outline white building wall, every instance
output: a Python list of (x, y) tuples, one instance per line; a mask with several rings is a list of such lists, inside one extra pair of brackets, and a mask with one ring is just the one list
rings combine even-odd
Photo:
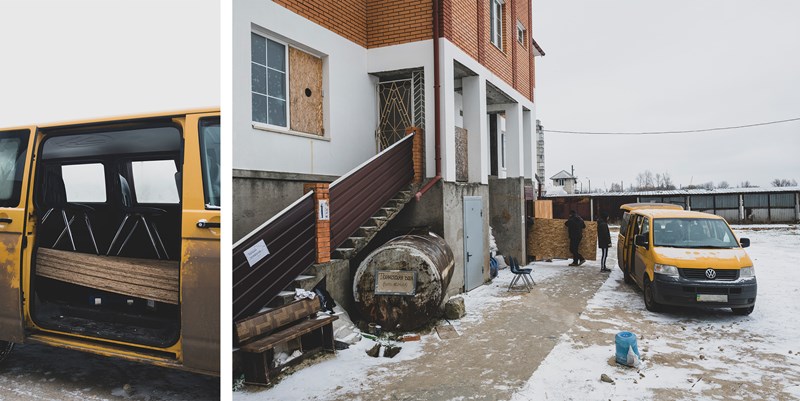
[[(266, 171), (329, 175), (342, 175), (376, 153), (374, 134), (377, 124), (377, 112), (376, 79), (367, 74), (367, 50), (360, 46), (272, 2), (256, 0), (237, 0), (233, 13), (233, 91), (232, 110), (226, 112), (232, 117), (233, 137), (233, 168)], [(257, 32), (288, 43), (302, 50), (323, 58), (324, 121), (325, 137), (253, 128), (251, 106), (250, 32)]]

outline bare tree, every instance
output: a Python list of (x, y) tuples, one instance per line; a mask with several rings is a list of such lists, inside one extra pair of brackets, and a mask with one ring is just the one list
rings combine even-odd
[(609, 190), (611, 192), (623, 192), (624, 188), (623, 190), (622, 184), (616, 183), (612, 183)]
[(757, 187), (756, 185), (752, 184), (750, 184), (752, 183), (748, 180), (740, 183), (739, 187), (742, 188), (752, 188)]
[(641, 190), (654, 189), (656, 184), (654, 175), (651, 171), (647, 170), (638, 174), (636, 178), (636, 185), (637, 189)]
[(717, 188), (726, 189), (724, 188), (729, 188), (729, 183), (728, 185), (727, 181), (721, 181), (717, 184)]
[(785, 187), (796, 186), (798, 185), (796, 180), (792, 179), (779, 179), (775, 178), (770, 184), (774, 187)]

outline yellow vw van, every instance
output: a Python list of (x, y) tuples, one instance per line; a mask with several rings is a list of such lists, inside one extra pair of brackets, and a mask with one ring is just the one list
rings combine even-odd
[(216, 110), (187, 111), (4, 129), (0, 129), (0, 360), (7, 357), (14, 343), (36, 343), (215, 375), (219, 373), (220, 111)]
[(621, 228), (618, 253), (624, 257), (617, 259), (627, 282), (635, 282), (642, 290), (647, 310), (658, 311), (664, 305), (703, 307), (730, 307), (735, 314), (746, 315), (753, 311), (756, 299), (757, 285), (753, 264), (744, 249), (749, 246), (749, 238), (737, 239), (725, 220), (721, 217), (711, 214), (683, 210), (679, 207), (648, 208), (641, 206), (627, 208), (628, 217)]

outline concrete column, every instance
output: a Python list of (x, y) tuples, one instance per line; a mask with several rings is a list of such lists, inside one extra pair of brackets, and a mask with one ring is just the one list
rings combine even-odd
[(594, 198), (590, 197), (590, 221), (594, 221), (594, 204), (593, 199)]
[(524, 153), (523, 132), (524, 127), (523, 120), (522, 105), (518, 103), (505, 104), (506, 130), (507, 145), (506, 150), (507, 162), (506, 164), (508, 177), (524, 177), (523, 164)]
[(528, 179), (535, 179), (537, 155), (536, 150), (536, 137), (533, 124), (533, 112), (530, 110), (523, 110), (523, 144), (524, 149), (523, 154), (523, 165), (524, 177)]
[(745, 218), (744, 205), (743, 198), (743, 194), (739, 194), (739, 218), (740, 222), (744, 222)]
[(442, 176), (445, 181), (456, 182), (456, 167), (455, 126), (455, 116), (454, 65), (454, 60), (451, 53), (448, 50), (444, 39), (440, 39), (440, 44), (439, 48), (442, 55), (440, 59), (440, 131), (442, 139), (441, 147), (442, 165)]
[(470, 76), (462, 78), (463, 108), (464, 127), (468, 132), (468, 170), (469, 182), (487, 184), (490, 168), (488, 133), (487, 128), (486, 87), (486, 80), (480, 76)]
[(795, 208), (796, 220), (799, 221), (800, 221), (800, 193), (796, 193), (796, 201)]

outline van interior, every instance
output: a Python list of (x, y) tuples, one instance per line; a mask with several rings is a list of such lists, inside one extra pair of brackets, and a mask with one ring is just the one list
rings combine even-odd
[(180, 332), (179, 282), (181, 239), (181, 193), (182, 141), (180, 128), (166, 119), (143, 124), (120, 124), (62, 128), (46, 131), (39, 149), (33, 195), (37, 224), (31, 279), (31, 315), (36, 324), (48, 330), (159, 347), (167, 347), (177, 342)]

